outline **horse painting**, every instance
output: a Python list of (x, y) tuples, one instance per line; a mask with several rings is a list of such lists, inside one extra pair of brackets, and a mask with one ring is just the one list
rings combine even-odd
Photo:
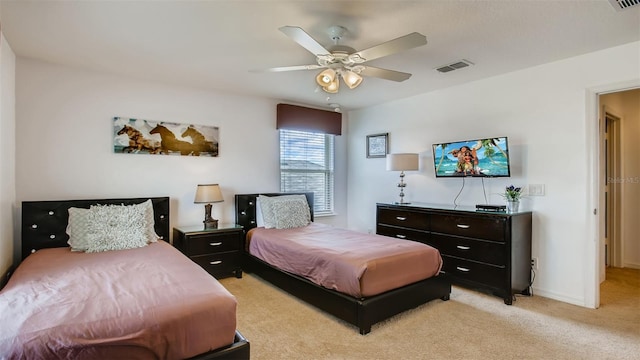
[(162, 152), (165, 154), (169, 154), (170, 151), (178, 152), (182, 155), (190, 155), (193, 151), (193, 144), (185, 141), (178, 140), (172, 131), (162, 125), (159, 124), (151, 130), (149, 134), (159, 134), (161, 137), (160, 147)]
[(192, 147), (193, 151), (192, 155), (196, 156), (200, 156), (200, 152), (209, 153), (213, 156), (218, 156), (218, 142), (208, 141), (202, 133), (201, 133), (192, 126), (190, 126), (180, 135), (183, 137), (190, 137), (192, 141)]
[(128, 125), (124, 125), (122, 129), (118, 131), (117, 135), (121, 135), (126, 134), (129, 139), (129, 145), (123, 148), (122, 152), (139, 152), (142, 150), (147, 150), (149, 153), (154, 154), (158, 153), (160, 150), (160, 145), (157, 141), (151, 140), (144, 138), (143, 134), (139, 131), (133, 127)]

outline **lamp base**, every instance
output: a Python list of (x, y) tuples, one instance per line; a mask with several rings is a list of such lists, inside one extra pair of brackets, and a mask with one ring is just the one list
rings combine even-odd
[(411, 204), (410, 202), (394, 202), (395, 205), (406, 205)]
[(210, 219), (212, 220), (207, 220), (203, 221), (205, 231), (207, 229), (217, 229), (218, 227), (218, 220), (214, 219)]
[(205, 217), (203, 222), (204, 224), (204, 229), (217, 229), (218, 227), (218, 220), (211, 217), (211, 213), (212, 205), (210, 204), (206, 204), (205, 207)]

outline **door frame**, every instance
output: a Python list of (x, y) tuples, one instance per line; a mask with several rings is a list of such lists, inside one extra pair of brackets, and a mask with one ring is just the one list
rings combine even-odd
[(584, 253), (584, 273), (585, 277), (584, 298), (585, 307), (596, 308), (600, 307), (600, 289), (601, 277), (600, 270), (604, 268), (603, 250), (604, 246), (604, 197), (602, 189), (602, 172), (604, 153), (601, 148), (601, 133), (602, 129), (601, 108), (599, 101), (599, 96), (608, 93), (635, 89), (640, 88), (640, 78), (629, 81), (609, 84), (586, 89), (586, 103), (585, 132), (587, 148), (587, 174), (591, 174), (587, 178), (587, 202), (588, 206), (585, 213), (586, 227), (588, 238)]
[[(622, 178), (623, 171), (622, 166), (621, 140), (620, 136), (622, 132), (622, 117), (613, 109), (603, 106), (602, 111), (603, 126), (608, 128), (607, 137), (609, 145), (606, 154), (605, 165), (613, 172), (609, 172), (603, 187), (607, 189), (608, 196), (605, 215), (606, 216), (605, 233), (605, 238), (608, 238), (610, 247), (607, 254), (610, 261), (608, 265), (614, 267), (622, 267), (622, 255), (624, 250), (621, 236), (622, 224), (623, 219), (621, 215), (621, 209), (623, 208), (624, 194), (623, 195), (624, 187), (617, 180)], [(601, 281), (604, 280), (606, 273), (605, 269), (601, 269)], [(609, 119), (613, 120), (609, 127)], [(611, 177), (615, 180), (610, 181)]]

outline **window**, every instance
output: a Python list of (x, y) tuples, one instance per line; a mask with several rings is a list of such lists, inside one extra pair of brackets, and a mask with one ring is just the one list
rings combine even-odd
[(280, 168), (281, 192), (314, 192), (314, 214), (318, 216), (332, 214), (333, 210), (334, 176), (334, 135), (329, 134), (280, 129)]

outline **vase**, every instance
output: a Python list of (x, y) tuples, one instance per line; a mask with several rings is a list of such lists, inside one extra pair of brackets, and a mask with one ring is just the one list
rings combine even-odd
[(517, 213), (519, 210), (519, 200), (515, 200), (513, 201), (507, 201), (506, 209), (507, 213)]

